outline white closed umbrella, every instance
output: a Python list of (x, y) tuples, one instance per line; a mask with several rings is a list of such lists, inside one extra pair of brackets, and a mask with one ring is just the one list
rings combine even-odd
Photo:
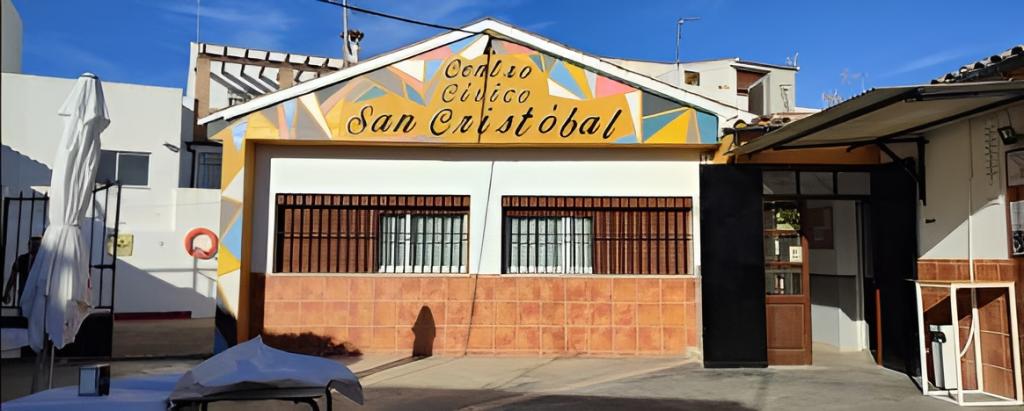
[(57, 114), (64, 120), (64, 130), (58, 145), (53, 165), (49, 195), (48, 226), (43, 236), (40, 248), (31, 268), (21, 306), (23, 314), (28, 320), (29, 342), (33, 350), (41, 352), (48, 335), (57, 349), (74, 341), (82, 322), (91, 310), (88, 257), (88, 250), (83, 242), (81, 227), (94, 186), (100, 155), (100, 133), (110, 124), (100, 81), (94, 74), (86, 73), (80, 77)]

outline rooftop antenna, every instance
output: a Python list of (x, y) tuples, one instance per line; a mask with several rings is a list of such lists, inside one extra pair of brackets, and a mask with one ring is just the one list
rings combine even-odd
[(342, 56), (343, 64), (347, 65), (349, 59), (348, 52), (349, 48), (348, 29), (348, 19), (349, 13), (348, 4), (348, 0), (342, 0), (342, 29), (341, 33), (342, 43)]
[(196, 43), (198, 44), (200, 41), (200, 12), (201, 0), (196, 0)]
[(676, 47), (675, 58), (675, 62), (677, 66), (680, 64), (680, 45), (683, 25), (689, 21), (696, 21), (702, 19), (699, 17), (685, 17), (677, 19)]

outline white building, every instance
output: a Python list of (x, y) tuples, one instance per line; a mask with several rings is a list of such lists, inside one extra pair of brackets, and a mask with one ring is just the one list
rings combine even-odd
[(775, 65), (730, 58), (676, 63), (612, 58), (604, 58), (625, 68), (653, 77), (658, 80), (759, 115), (808, 111), (796, 106), (796, 74), (799, 68), (795, 66)]
[[(188, 231), (197, 227), (215, 228), (219, 222), (217, 190), (201, 190), (178, 187), (178, 161), (182, 119), (180, 107), (181, 89), (104, 82), (103, 87), (112, 124), (101, 134), (102, 155), (99, 178), (113, 178), (124, 184), (121, 206), (120, 233), (132, 236), (131, 254), (118, 257), (115, 313), (187, 313), (192, 317), (211, 317), (213, 312), (213, 275), (216, 260), (199, 261), (199, 271), (193, 272), (193, 260), (184, 253), (183, 238)], [(15, 196), (20, 192), (45, 192), (49, 183), (55, 143), (59, 140), (63, 126), (56, 113), (76, 82), (70, 79), (3, 73), (1, 130), (3, 142), (2, 181), (5, 196)], [(9, 241), (7, 261), (14, 260), (14, 241)], [(36, 225), (43, 220), (42, 210), (37, 209)], [(5, 266), (5, 280), (10, 270)]]

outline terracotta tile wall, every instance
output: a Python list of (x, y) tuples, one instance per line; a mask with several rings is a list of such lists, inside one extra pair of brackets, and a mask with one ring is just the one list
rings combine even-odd
[[(1014, 395), (1011, 348), (1008, 321), (1009, 298), (1006, 293), (993, 290), (979, 290), (977, 294), (979, 306), (979, 327), (981, 332), (982, 366), (986, 384), (986, 391), (1009, 397)], [(1019, 328), (1024, 329), (1024, 286), (1024, 264), (1014, 260), (975, 260), (975, 278), (979, 281), (1015, 281)], [(918, 277), (922, 280), (955, 281), (966, 281), (970, 279), (968, 260), (918, 260)], [(922, 296), (924, 301), (926, 326), (932, 323), (950, 323), (948, 291), (932, 289), (922, 289)], [(961, 343), (965, 343), (972, 321), (970, 310), (970, 293), (962, 289), (958, 294), (958, 321)], [(962, 361), (964, 370), (964, 387), (970, 389), (977, 388), (976, 368), (972, 348), (968, 348), (968, 353)], [(1020, 345), (1024, 357), (1024, 336), (1021, 336)]]
[[(566, 354), (624, 355), (680, 355), (699, 350), (697, 295), (699, 280), (691, 276), (646, 278), (595, 276), (578, 277), (544, 276), (429, 276), (268, 275), (265, 279), (264, 334), (311, 333), (328, 337), (335, 343), (348, 342), (367, 352), (411, 352), (414, 344), (431, 339), (433, 353), (557, 355)], [(432, 321), (425, 320), (427, 310)]]

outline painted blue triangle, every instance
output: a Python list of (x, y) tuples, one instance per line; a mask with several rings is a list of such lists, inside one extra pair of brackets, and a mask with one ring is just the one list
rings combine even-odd
[(243, 224), (243, 220), (240, 216), (222, 237), (221, 241), (225, 248), (237, 258), (242, 258), (241, 249), (241, 228)]
[(541, 71), (545, 71), (545, 69), (543, 65), (543, 61), (542, 57), (538, 54), (534, 54), (530, 55), (530, 57), (533, 61), (538, 69)]
[(441, 65), (442, 61), (443, 60), (437, 59), (433, 60), (427, 60), (425, 63), (425, 82), (429, 82), (432, 78), (437, 72)]
[(295, 115), (296, 103), (294, 99), (288, 100), (283, 103), (284, 114), (287, 127), (290, 129), (295, 121), (294, 116)]
[(642, 131), (643, 141), (645, 141), (660, 130), (671, 121), (677, 117), (683, 112), (680, 110), (657, 115), (642, 119)]
[(475, 35), (455, 42), (449, 45), (450, 48), (454, 54), (458, 54), (475, 41), (481, 35)]
[(244, 119), (232, 126), (232, 140), (233, 144), (237, 150), (241, 150), (242, 145), (245, 135), (247, 128), (248, 119)]
[(581, 99), (585, 97), (583, 91), (576, 82), (566, 68), (564, 62), (558, 61), (553, 66), (549, 72), (549, 78), (565, 88)]
[(355, 101), (357, 102), (361, 102), (384, 96), (386, 94), (383, 90), (378, 87), (374, 86), (368, 90)]
[(617, 139), (612, 143), (616, 144), (634, 144), (638, 143), (637, 139), (635, 135), (631, 134), (631, 135), (624, 136)]
[(700, 142), (703, 144), (714, 144), (718, 142), (718, 117), (714, 115), (697, 110), (696, 112), (697, 116), (698, 129), (700, 136)]
[(424, 105), (423, 99), (417, 91), (407, 84), (406, 85), (406, 91), (408, 98), (412, 100), (420, 105)]

